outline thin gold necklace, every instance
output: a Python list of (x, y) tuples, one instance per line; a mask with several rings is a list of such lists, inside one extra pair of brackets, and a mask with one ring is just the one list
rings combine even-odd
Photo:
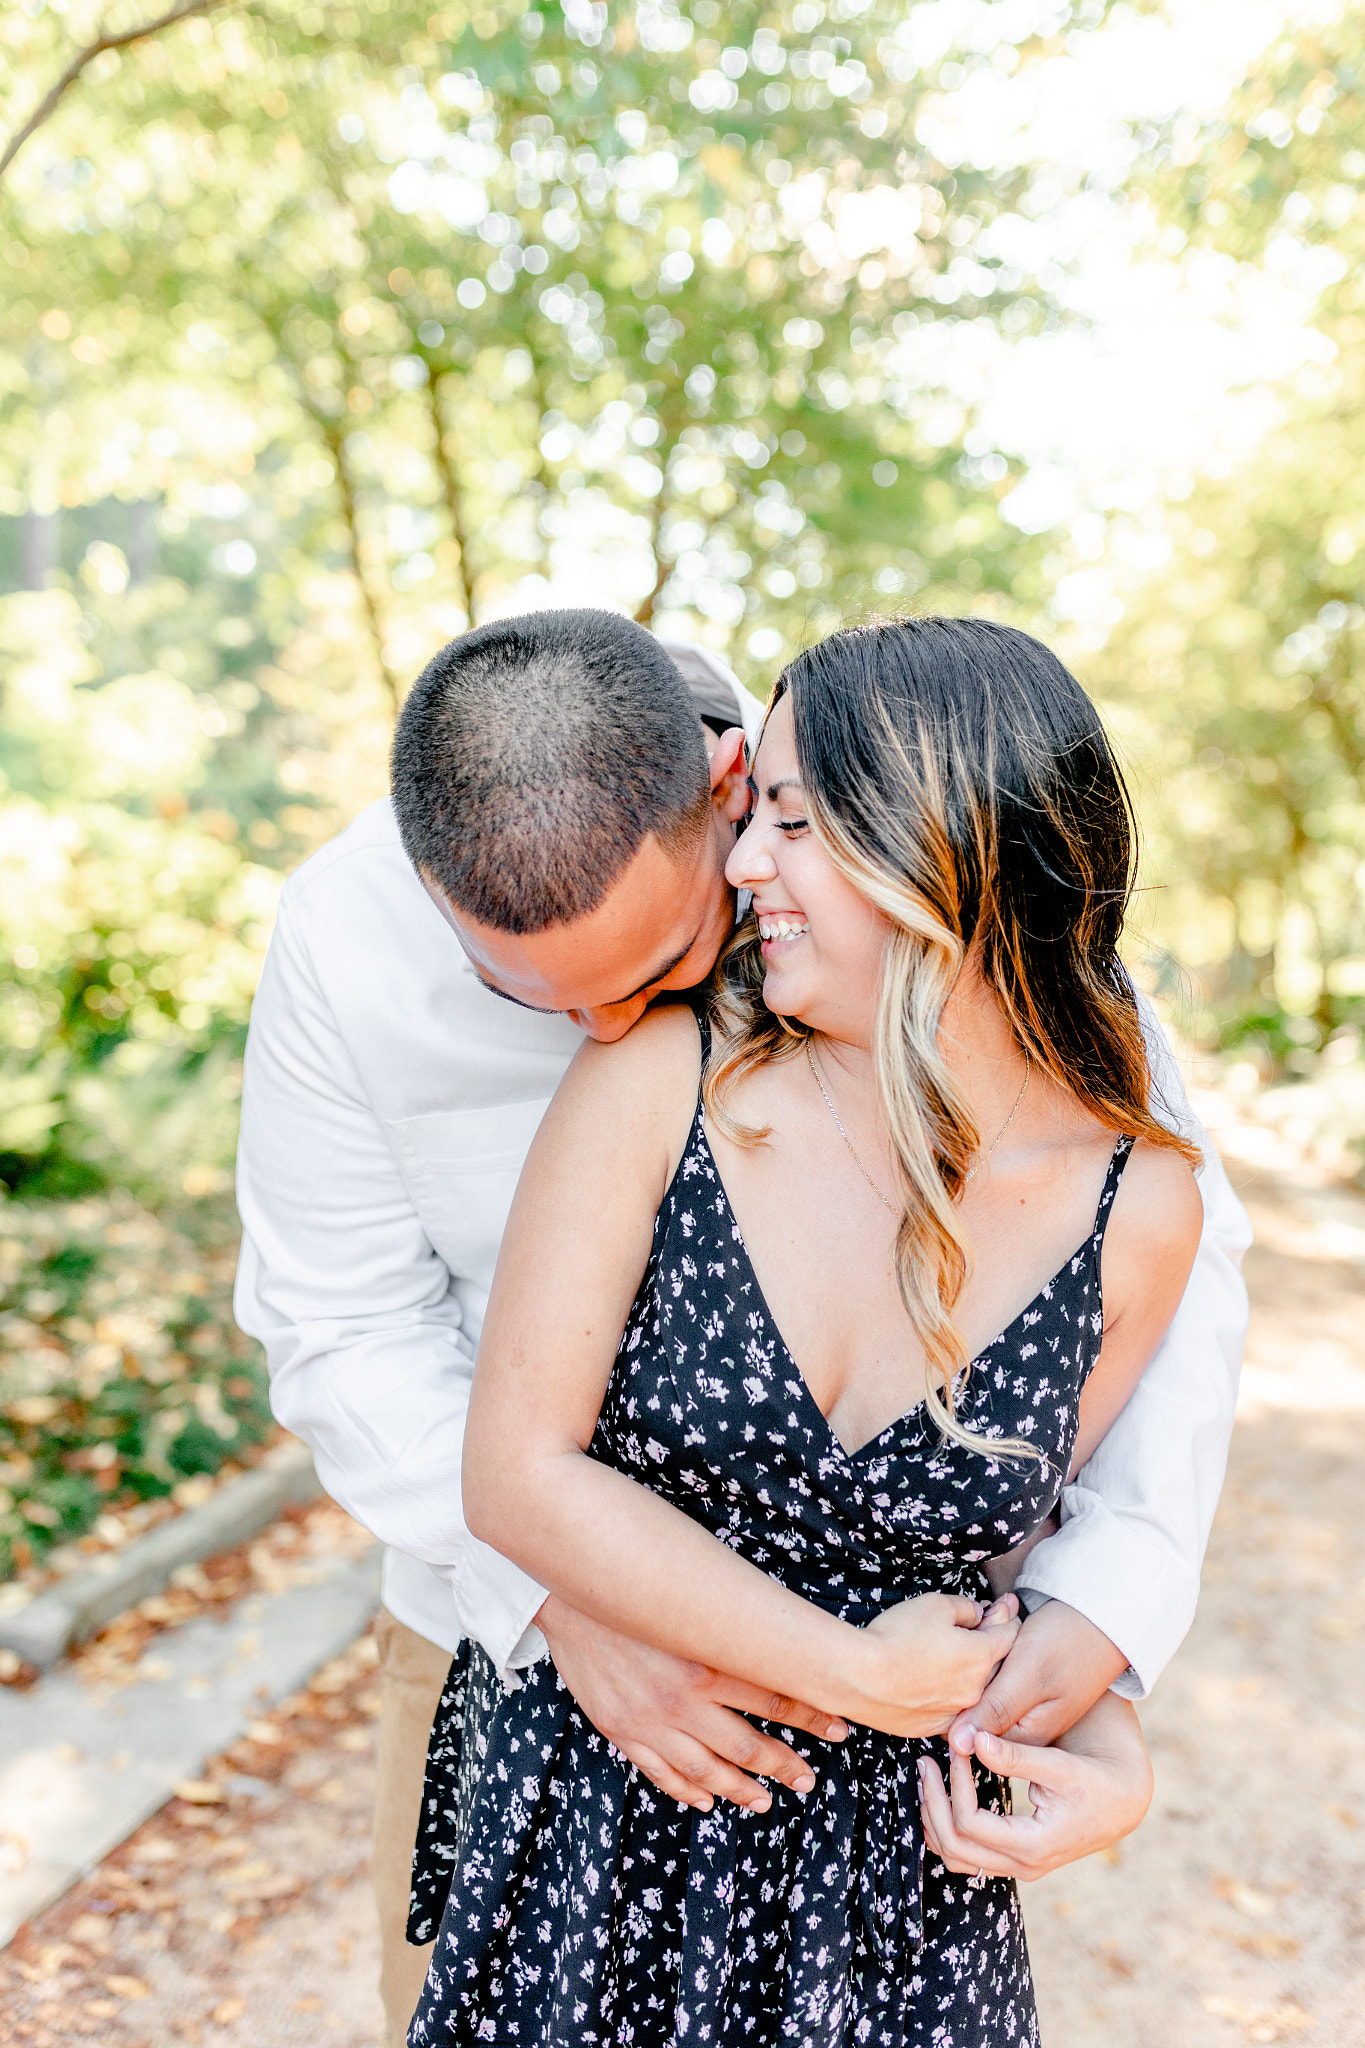
[(845, 1129), (821, 1077), (815, 1061), (811, 1037), (807, 1037), (805, 1042), (807, 1055), (812, 1073), (830, 1115), (854, 1162), (863, 1178), (882, 1203), (893, 1215), (897, 1213), (894, 1206), (865, 1168)]
[[(812, 1075), (832, 1119), (860, 1174), (885, 1207), (893, 1214), (897, 1213), (892, 1203), (867, 1171), (846, 1131), (822, 1079), (814, 1057), (812, 1038), (806, 1037), (805, 1048)], [(994, 1153), (1014, 1118), (1021, 1104), (1031, 1076), (1031, 1062), (1026, 1054), (1026, 1069), (1023, 1083), (1013, 1106), (992, 1143), (983, 1156), (986, 1160)], [(966, 1173), (964, 1185), (975, 1177), (979, 1167), (974, 1165)]]
[[(1026, 1071), (1020, 1091), (1010, 1112), (995, 1139), (982, 1157), (987, 1161), (997, 1148), (1021, 1104), (1031, 1076), (1031, 1061), (1026, 1053)], [(965, 1175), (964, 1186), (976, 1176), (979, 1166), (973, 1165)]]

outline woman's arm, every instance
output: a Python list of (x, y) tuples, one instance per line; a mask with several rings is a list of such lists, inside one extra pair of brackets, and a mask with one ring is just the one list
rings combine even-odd
[(684, 1147), (696, 1099), (700, 1045), (691, 1013), (678, 1006), (647, 1016), (620, 1044), (583, 1047), (543, 1121), (523, 1172), (505, 1234), (480, 1345), (464, 1455), (464, 1502), (469, 1528), (581, 1611), (634, 1638), (900, 1735), (937, 1731), (976, 1697), (1017, 1633), (1013, 1619), (995, 1610), (984, 1627), (978, 1603), (942, 1594), (902, 1604), (868, 1630), (855, 1629), (785, 1589), (656, 1494), (586, 1456), (629, 1309), (649, 1258), (654, 1220)]
[(1184, 1293), (1198, 1247), (1203, 1221), (1202, 1203), (1193, 1170), (1178, 1153), (1140, 1141), (1122, 1176), (1105, 1236), (1102, 1263), (1104, 1334), (1099, 1358), (1082, 1391), (1078, 1434), (1069, 1477), (1081, 1469), (1123, 1410), (1164, 1337)]

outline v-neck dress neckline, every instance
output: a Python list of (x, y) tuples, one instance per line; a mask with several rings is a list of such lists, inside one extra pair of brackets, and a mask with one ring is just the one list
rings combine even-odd
[[(783, 1333), (758, 1275), (706, 1128), (704, 1104), (699, 1103), (688, 1145), (701, 1142), (710, 1158), (722, 1203), (731, 1221), (735, 1238), (752, 1278), (755, 1298), (778, 1346), (780, 1345), (809, 1404), (822, 1421), (835, 1451), (852, 1462), (882, 1444), (884, 1439), (913, 1425), (921, 1426), (931, 1414), (923, 1397), (857, 1448), (846, 1447), (821, 1407)], [(965, 1371), (970, 1372), (1025, 1321), (1071, 1267), (1091, 1249), (1094, 1232), (1093, 1224), (1086, 1236), (1003, 1329), (969, 1361)], [(1107, 1194), (1120, 1148), (1126, 1141), (1118, 1139), (1106, 1170), (1104, 1189)], [(1099, 1309), (1103, 1314), (1102, 1285)]]

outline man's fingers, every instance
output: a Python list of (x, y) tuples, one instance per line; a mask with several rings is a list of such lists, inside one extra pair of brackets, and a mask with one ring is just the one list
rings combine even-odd
[(695, 1732), (698, 1742), (714, 1752), (716, 1757), (758, 1777), (775, 1779), (802, 1793), (814, 1789), (815, 1773), (810, 1763), (787, 1744), (756, 1729), (747, 1720), (717, 1705), (698, 1718)]
[(745, 1681), (721, 1676), (714, 1695), (719, 1703), (740, 1713), (812, 1734), (823, 1740), (840, 1741), (846, 1738), (849, 1726), (842, 1719), (787, 1696), (764, 1690)]
[(634, 1745), (620, 1752), (666, 1797), (700, 1811), (709, 1811), (713, 1804), (712, 1796), (701, 1787), (685, 1778), (654, 1751), (643, 1745)]
[[(1027, 1699), (1012, 1683), (1008, 1662), (984, 1690), (980, 1699), (956, 1719), (950, 1732), (950, 1747), (963, 1755), (971, 1753), (975, 1734), (978, 1729), (1002, 1737), (1015, 1731), (1021, 1713), (1038, 1704)], [(1015, 1626), (1015, 1635), (1019, 1634), (1019, 1625)]]
[[(675, 1730), (668, 1730), (656, 1748), (645, 1751), (643, 1746), (634, 1744), (624, 1752), (637, 1765), (643, 1752), (656, 1756), (675, 1778), (690, 1787), (690, 1794), (682, 1794), (687, 1803), (707, 1809), (716, 1798), (724, 1798), (748, 1811), (766, 1811), (771, 1804), (771, 1793), (697, 1742)], [(660, 1782), (651, 1769), (647, 1773), (656, 1784)]]
[[(804, 1795), (815, 1787), (816, 1777), (811, 1765), (788, 1746), (751, 1728), (746, 1721), (722, 1708), (712, 1707), (697, 1720), (696, 1733), (675, 1728), (659, 1731), (651, 1744), (617, 1742), (616, 1746), (668, 1795), (696, 1805), (701, 1794), (726, 1799), (747, 1810), (763, 1812), (771, 1806), (771, 1794), (756, 1778), (775, 1780)], [(656, 1763), (671, 1775), (666, 1785), (659, 1775)]]
[(1000, 1738), (984, 1730), (978, 1730), (975, 1742), (975, 1753), (988, 1768), (999, 1775), (1028, 1780), (1052, 1790), (1065, 1791), (1075, 1783), (1076, 1765), (1066, 1752), (1054, 1748), (1035, 1746)]

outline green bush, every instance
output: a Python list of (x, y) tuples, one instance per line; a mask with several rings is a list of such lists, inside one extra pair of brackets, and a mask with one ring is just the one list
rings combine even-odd
[(271, 1427), (263, 1365), (256, 1349), (231, 1325), (230, 1292), (235, 1256), (235, 1219), (226, 1203), (201, 1203), (177, 1223), (167, 1222), (120, 1194), (67, 1203), (0, 1205), (0, 1578), (41, 1559), (45, 1552), (86, 1532), (109, 1506), (166, 1495), (185, 1478), (215, 1471), (259, 1443)]

